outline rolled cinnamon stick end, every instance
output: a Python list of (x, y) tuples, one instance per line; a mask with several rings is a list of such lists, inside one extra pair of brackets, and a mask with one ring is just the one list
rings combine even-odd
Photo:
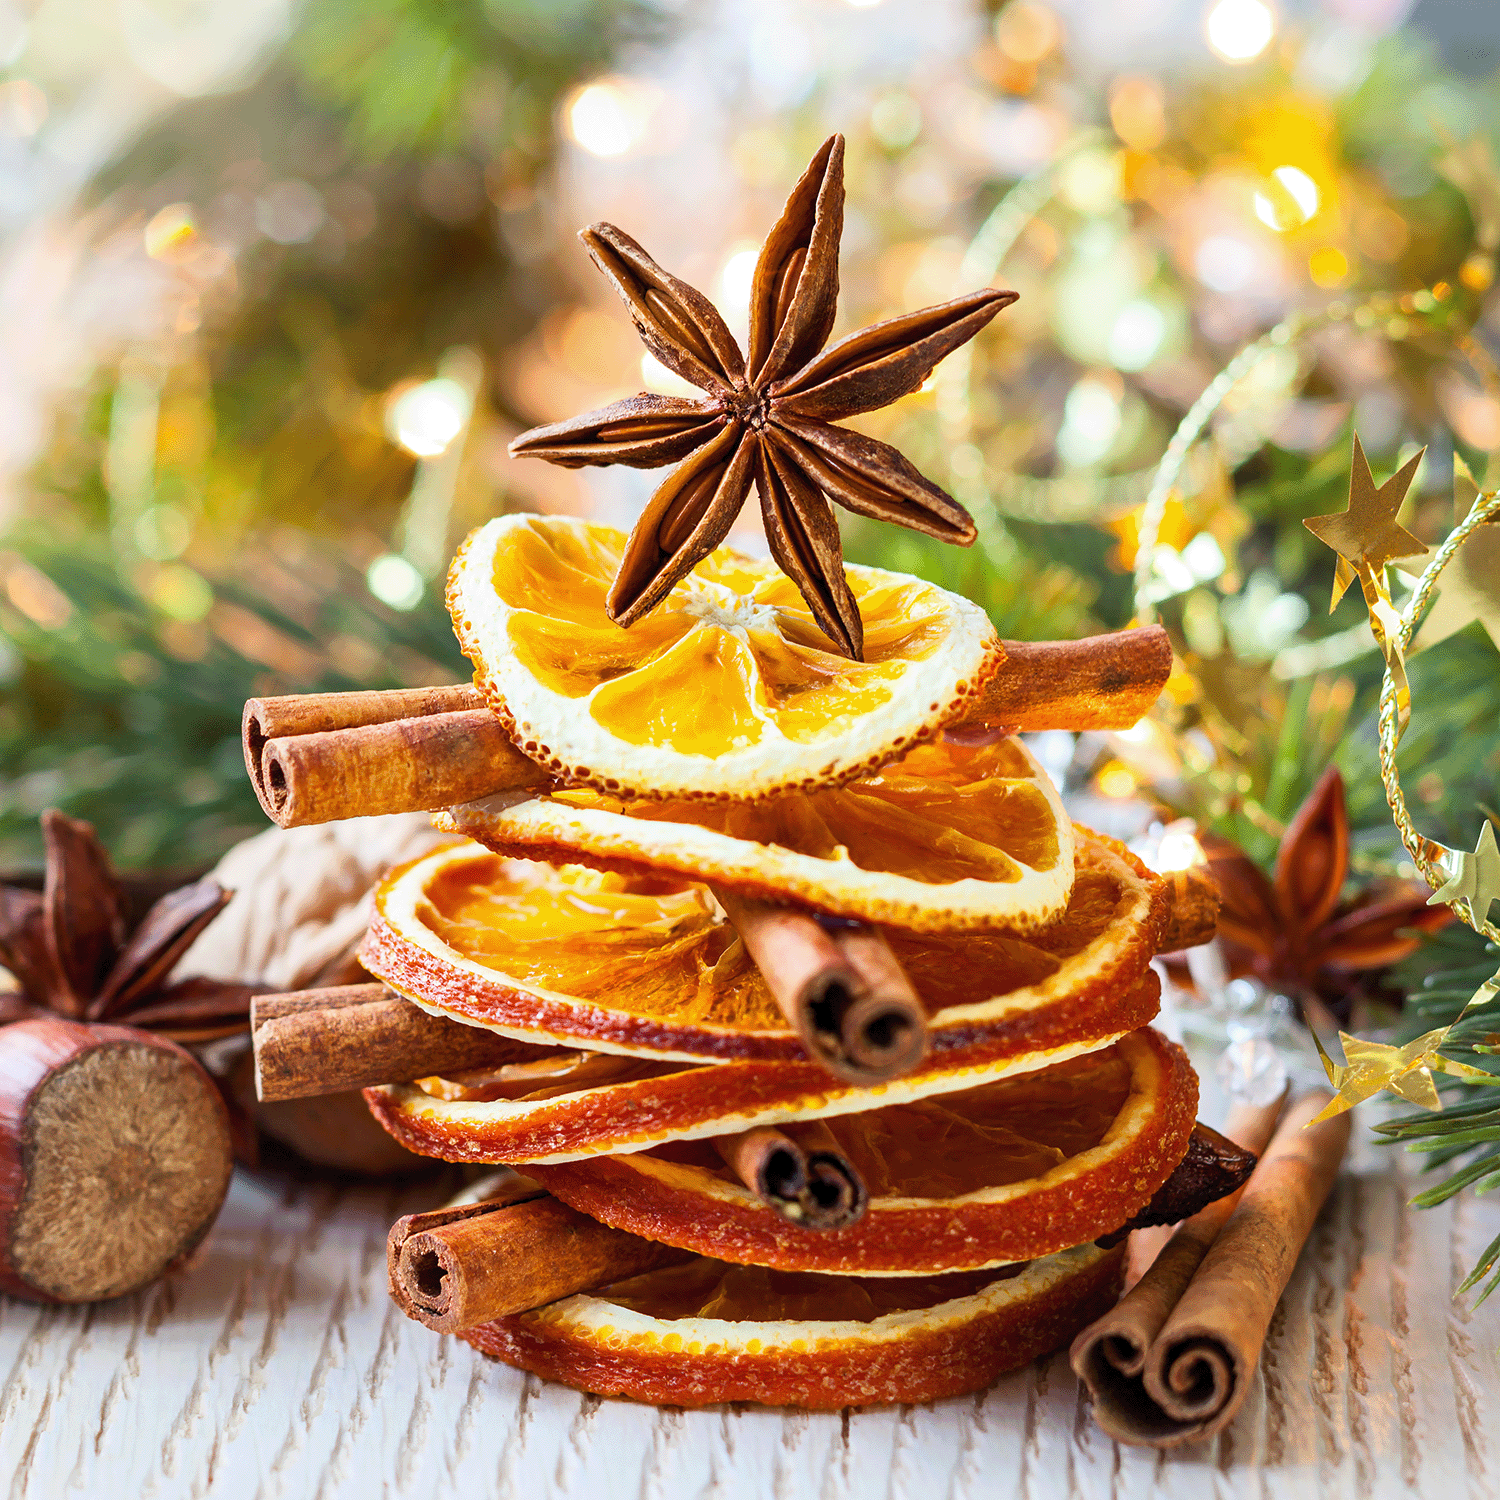
[[(1308, 1127), (1331, 1097), (1320, 1089), (1293, 1104), (1238, 1197), (1213, 1204), (1182, 1225), (1140, 1281), (1112, 1312), (1078, 1335), (1069, 1354), (1072, 1367), (1092, 1393), (1095, 1417), (1110, 1436), (1131, 1444), (1169, 1447), (1213, 1437), (1235, 1418), (1247, 1394), (1272, 1315), (1323, 1202), (1336, 1177), (1349, 1136), (1348, 1114)], [(1225, 1131), (1245, 1146), (1253, 1143), (1244, 1137), (1264, 1125), (1265, 1111), (1258, 1122), (1244, 1114)]]
[(868, 1194), (863, 1182), (828, 1130), (804, 1133), (800, 1142), (778, 1128), (760, 1127), (739, 1134), (715, 1139), (714, 1146), (743, 1183), (779, 1215), (805, 1229), (820, 1231), (844, 1228), (860, 1220), (868, 1205)]
[(438, 1332), (452, 1333), (690, 1258), (690, 1253), (606, 1227), (540, 1191), (535, 1196), (509, 1197), (417, 1219), (432, 1219), (451, 1213), (446, 1222), (418, 1225), (409, 1220), (398, 1220), (387, 1243), (393, 1298), (412, 1317)]
[(427, 1013), (377, 982), (253, 998), (251, 1028), (257, 1095), (263, 1102), (337, 1093), (383, 1083), (404, 1082), (427, 1075), (509, 1063), (534, 1057), (535, 1046)]
[(544, 785), (546, 772), (515, 747), (496, 718), (484, 707), (349, 728), (266, 739), (261, 748), (259, 774), (251, 776), (264, 811), (282, 828), (362, 816), (436, 809), (515, 789)]
[(1170, 904), (1168, 922), (1158, 946), (1159, 952), (1172, 953), (1205, 943), (1216, 935), (1221, 895), (1219, 887), (1207, 864), (1168, 873)]
[(862, 1085), (884, 1082), (909, 1072), (921, 1061), (927, 1046), (926, 1012), (881, 933), (867, 924), (826, 917), (714, 887), (715, 894), (761, 972), (774, 999), (812, 1057), (839, 1078)]
[(1069, 641), (1003, 641), (1006, 659), (964, 721), (986, 721), (1029, 732), (1054, 729), (1076, 731), (1126, 729), (1138, 721), (1154, 705), (1171, 673), (1172, 651), (1166, 632), (1159, 626), (1148, 626)]

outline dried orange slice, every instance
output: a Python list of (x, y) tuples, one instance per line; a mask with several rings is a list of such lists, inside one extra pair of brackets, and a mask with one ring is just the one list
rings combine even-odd
[(609, 620), (604, 602), (625, 546), (623, 533), (570, 518), (517, 515), (490, 520), (464, 541), (450, 570), (447, 599), (461, 646), (475, 667), (476, 682), (524, 752), (561, 775), (615, 792), (701, 799), (744, 799), (845, 780), (885, 761), (954, 715), (1000, 666), (1004, 651), (985, 612), (957, 595), (904, 575), (847, 564), (846, 573), (864, 621), (865, 661), (848, 660), (821, 632), (793, 582), (772, 563), (720, 548), (695, 567), (652, 614), (625, 630)]
[(1042, 926), (1064, 910), (1072, 887), (1075, 838), (1057, 791), (1025, 745), (1013, 737), (966, 745), (946, 736), (843, 788), (791, 793), (750, 803), (708, 805), (681, 800), (625, 801), (585, 788), (517, 801), (497, 798), (456, 808), (434, 819), (439, 827), (474, 838), (501, 853), (652, 873), (670, 872), (737, 890), (791, 900), (834, 914), (927, 933), (1003, 927), (1025, 932)]
[(724, 1260), (789, 1270), (866, 1275), (926, 1275), (972, 1270), (1036, 1258), (1109, 1233), (1139, 1212), (1182, 1160), (1197, 1110), (1197, 1078), (1181, 1050), (1148, 1028), (1079, 1058), (958, 1092), (834, 1117), (827, 1122), (846, 1157), (865, 1180), (871, 1195), (866, 1216), (846, 1229), (812, 1232), (788, 1222), (738, 1182), (709, 1143), (685, 1140), (637, 1153), (525, 1169), (563, 1201), (608, 1225)]
[(826, 1410), (862, 1404), (924, 1401), (982, 1389), (997, 1377), (1061, 1346), (1111, 1306), (1118, 1293), (1124, 1249), (1085, 1245), (1033, 1262), (1017, 1272), (870, 1282), (693, 1261), (467, 1330), (460, 1335), (484, 1353), (582, 1390), (687, 1408), (734, 1400)]
[[(380, 886), (360, 960), (370, 972), (424, 1008), (526, 1040), (667, 1059), (803, 1059), (806, 1053), (705, 887), (687, 882), (504, 859), (475, 843), (459, 843), (395, 870)], [(994, 1045), (1048, 1047), (1080, 1026), (1096, 1034), (1133, 1028), (1112, 1025), (1112, 999), (1129, 990), (1148, 964), (1166, 916), (1165, 886), (1120, 846), (1078, 829), (1075, 879), (1067, 908), (1054, 922), (1027, 937), (1001, 932), (924, 936), (892, 929), (886, 935), (926, 1006), (933, 1060), (955, 1061)]]
[(564, 1162), (621, 1152), (635, 1152), (670, 1141), (730, 1134), (760, 1125), (840, 1115), (952, 1093), (1047, 1067), (1102, 1048), (1150, 1022), (1159, 1005), (1160, 983), (1149, 968), (1129, 990), (1102, 995), (1092, 1004), (1052, 1006), (1038, 1024), (996, 1028), (977, 1044), (943, 1054), (930, 1053), (918, 1069), (891, 1082), (863, 1087), (842, 1083), (813, 1062), (686, 1063), (564, 1048), (538, 1048), (534, 1059), (502, 1070), (481, 1089), (451, 1088), (440, 1079), (366, 1089), (365, 1098), (379, 1122), (408, 1149), (454, 1162)]

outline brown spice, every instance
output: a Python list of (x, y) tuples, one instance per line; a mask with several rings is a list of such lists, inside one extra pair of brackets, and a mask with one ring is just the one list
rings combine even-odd
[(712, 1141), (716, 1150), (746, 1186), (783, 1217), (808, 1230), (843, 1229), (859, 1221), (868, 1207), (869, 1194), (863, 1181), (827, 1127), (815, 1121), (802, 1126), (779, 1129), (761, 1127)]
[(377, 982), (254, 998), (251, 1018), (257, 1097), (263, 1101), (308, 1097), (487, 1066), (498, 1066), (534, 1055), (535, 1047), (474, 1026), (431, 1015)]
[[(1211, 1437), (1231, 1423), (1247, 1395), (1270, 1320), (1318, 1212), (1335, 1179), (1351, 1131), (1348, 1114), (1309, 1126), (1331, 1096), (1318, 1090), (1292, 1105), (1242, 1192), (1210, 1205), (1181, 1226), (1147, 1271), (1115, 1309), (1079, 1334), (1070, 1351), (1071, 1367), (1090, 1389), (1096, 1419), (1110, 1436), (1125, 1442), (1166, 1448)], [(1263, 1144), (1277, 1112), (1273, 1109), (1241, 1112), (1225, 1129), (1247, 1148)]]
[[(472, 684), (445, 688), (303, 695), (247, 700), (243, 722), (243, 744), (247, 768), (266, 816), (283, 828), (380, 813), (431, 810), (514, 790), (549, 785), (547, 774), (518, 750)], [(1156, 701), (1171, 669), (1171, 653), (1164, 630), (1155, 626), (1070, 642), (1005, 642), (1006, 659), (965, 721), (1023, 730), (1128, 728)]]
[(517, 787), (542, 784), (546, 774), (514, 746), (497, 718), (488, 711), (472, 685), (456, 685), (448, 688), (375, 692), (314, 694), (247, 700), (242, 723), (242, 739), (247, 769), (263, 809), (281, 828), (384, 813), (437, 809)]
[(879, 930), (867, 924), (833, 918), (816, 918), (803, 911), (717, 888), (713, 891), (760, 970), (770, 992), (810, 1056), (840, 1078), (859, 1084), (880, 1083), (912, 1071), (926, 1052), (926, 1012)]
[(793, 190), (760, 253), (752, 285), (748, 357), (707, 298), (659, 266), (633, 238), (610, 224), (591, 225), (579, 237), (624, 302), (649, 352), (704, 394), (696, 400), (639, 394), (604, 409), (525, 433), (511, 444), (512, 455), (540, 457), (567, 467), (618, 464), (647, 468), (678, 463), (649, 500), (629, 539), (606, 605), (611, 618), (628, 627), (655, 608), (686, 573), (721, 543), (755, 484), (772, 556), (798, 586), (818, 624), (838, 649), (856, 659), (863, 655), (863, 622), (843, 570), (839, 535), (830, 499), (861, 515), (902, 525), (946, 541), (970, 546), (978, 533), (968, 513), (889, 445), (835, 424), (916, 391), (941, 359), (978, 333), (1017, 294), (988, 288), (857, 332), (824, 350), (835, 320), (844, 201), (842, 136), (826, 140)]
[(141, 1030), (46, 1017), (18, 1021), (0, 1030), (0, 1289), (32, 1300), (71, 1303), (114, 1297), (138, 1289), (185, 1261), (211, 1227), (227, 1190), (232, 1166), (228, 1117), (216, 1086), (184, 1049)]
[(689, 1253), (607, 1227), (552, 1198), (520, 1178), (491, 1202), (397, 1220), (387, 1243), (392, 1295), (405, 1313), (438, 1332), (453, 1333), (692, 1257)]

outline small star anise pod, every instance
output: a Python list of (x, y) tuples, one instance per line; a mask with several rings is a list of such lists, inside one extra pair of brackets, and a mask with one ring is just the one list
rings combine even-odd
[(1422, 882), (1386, 881), (1372, 883), (1347, 900), (1340, 899), (1348, 870), (1349, 834), (1343, 781), (1336, 767), (1329, 767), (1292, 819), (1280, 843), (1272, 881), (1232, 840), (1206, 833), (1201, 840), (1222, 897), (1217, 927), (1232, 973), (1253, 973), (1272, 988), (1299, 1000), (1316, 997), (1343, 1021), (1363, 978), (1415, 951), (1422, 934), (1442, 928), (1453, 916), (1447, 908), (1427, 906), (1430, 889)]
[(646, 469), (679, 462), (653, 495), (632, 532), (606, 604), (610, 618), (627, 627), (659, 605), (676, 583), (723, 540), (755, 484), (771, 554), (800, 590), (820, 627), (847, 656), (862, 658), (863, 632), (858, 607), (844, 575), (839, 534), (829, 499), (862, 516), (893, 522), (945, 541), (970, 546), (978, 533), (968, 512), (889, 445), (834, 423), (882, 407), (918, 389), (939, 361), (973, 336), (1018, 294), (989, 288), (861, 330), (824, 350), (835, 319), (844, 198), (842, 136), (826, 140), (794, 189), (760, 253), (752, 285), (747, 357), (708, 298), (662, 269), (636, 241), (609, 223), (590, 226), (579, 237), (622, 298), (650, 354), (705, 394), (696, 399), (642, 393), (573, 419), (531, 430), (511, 443), (511, 454), (536, 456), (567, 467), (619, 464)]
[(53, 1013), (72, 1020), (127, 1025), (155, 1032), (177, 1042), (203, 1042), (246, 1029), (253, 987), (201, 978), (170, 983), (170, 974), (193, 941), (227, 902), (231, 894), (210, 877), (170, 892), (153, 903), (137, 923), (130, 923), (128, 898), (91, 826), (50, 808), (41, 818), (47, 860), (42, 891), (0, 885), (0, 962), (17, 980), (21, 990), (0, 994), (0, 1025)]

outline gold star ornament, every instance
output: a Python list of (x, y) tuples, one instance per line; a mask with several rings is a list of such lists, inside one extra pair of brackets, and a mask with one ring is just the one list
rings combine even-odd
[(1331, 613), (1354, 578), (1367, 575), (1380, 580), (1383, 589), (1385, 565), (1396, 559), (1420, 555), (1427, 550), (1420, 541), (1395, 521), (1426, 449), (1421, 450), (1382, 486), (1376, 487), (1358, 435), (1354, 436), (1348, 509), (1342, 512), (1304, 519), (1304, 526), (1339, 555), (1330, 608)]
[(1428, 1032), (1401, 1047), (1362, 1039), (1340, 1031), (1339, 1036), (1346, 1062), (1343, 1066), (1333, 1062), (1314, 1033), (1315, 1044), (1335, 1097), (1310, 1124), (1336, 1116), (1386, 1089), (1413, 1104), (1436, 1112), (1442, 1106), (1432, 1075), (1440, 1071), (1456, 1077), (1492, 1078), (1485, 1070), (1441, 1056), (1437, 1049), (1447, 1037), (1449, 1028), (1445, 1027)]
[[(1437, 597), (1422, 620), (1417, 643), (1423, 650), (1440, 642), (1478, 619), (1496, 646), (1500, 650), (1500, 520), (1476, 526), (1447, 564), (1438, 586)], [(1455, 525), (1462, 522), (1483, 497), (1462, 459), (1455, 457)], [(1431, 551), (1413, 567), (1425, 566), (1432, 559)]]
[(1473, 853), (1449, 850), (1443, 862), (1445, 869), (1452, 871), (1446, 883), (1432, 894), (1428, 904), (1465, 902), (1468, 908), (1471, 924), (1478, 928), (1487, 922), (1492, 902), (1500, 901), (1500, 848), (1493, 823), (1486, 819)]

